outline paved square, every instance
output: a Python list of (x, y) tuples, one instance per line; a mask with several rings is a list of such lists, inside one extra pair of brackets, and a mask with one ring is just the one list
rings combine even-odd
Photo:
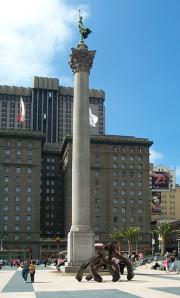
[(84, 279), (80, 282), (77, 281), (73, 275), (66, 275), (57, 271), (55, 268), (51, 267), (46, 268), (42, 266), (37, 267), (35, 277), (35, 283), (32, 285), (28, 276), (28, 283), (23, 282), (21, 268), (14, 270), (9, 267), (5, 267), (0, 270), (0, 297), (3, 298), (78, 298), (108, 298), (110, 297), (115, 298), (119, 297), (126, 298), (135, 298), (139, 297), (150, 298), (176, 298), (180, 296), (180, 275), (158, 271), (154, 271), (146, 268), (140, 268), (135, 271), (135, 276), (132, 281), (127, 281), (126, 274), (121, 277), (120, 281), (113, 283), (110, 275), (103, 276), (103, 283), (98, 283), (92, 280), (88, 282)]

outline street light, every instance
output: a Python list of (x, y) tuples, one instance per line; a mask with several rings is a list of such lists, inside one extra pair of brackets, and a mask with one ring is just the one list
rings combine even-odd
[(177, 239), (178, 243), (178, 261), (180, 258), (180, 238)]

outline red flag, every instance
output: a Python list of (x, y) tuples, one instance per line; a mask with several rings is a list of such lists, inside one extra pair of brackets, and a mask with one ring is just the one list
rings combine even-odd
[(20, 108), (18, 116), (18, 122), (21, 123), (25, 120), (25, 106), (21, 95), (20, 100)]

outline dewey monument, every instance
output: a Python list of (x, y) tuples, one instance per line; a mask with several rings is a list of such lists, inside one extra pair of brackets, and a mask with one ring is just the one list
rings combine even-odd
[(95, 51), (89, 51), (87, 46), (84, 41), (92, 31), (88, 28), (84, 28), (82, 16), (79, 15), (79, 19), (78, 26), (81, 38), (79, 43), (76, 48), (72, 48), (72, 52), (70, 56), (70, 60), (69, 64), (74, 74), (74, 92), (73, 115), (73, 138), (72, 161), (72, 225), (68, 237), (68, 257), (67, 264), (65, 268), (65, 272), (72, 271), (77, 271), (79, 266), (85, 260), (86, 260), (94, 255), (94, 233), (92, 230), (90, 220), (90, 139), (89, 116), (89, 76), (95, 55)]

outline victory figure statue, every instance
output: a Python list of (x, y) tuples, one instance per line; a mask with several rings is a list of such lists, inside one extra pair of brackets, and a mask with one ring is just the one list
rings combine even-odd
[(80, 43), (84, 43), (84, 39), (86, 39), (91, 32), (92, 34), (92, 32), (89, 28), (85, 28), (83, 22), (83, 18), (80, 14), (80, 9), (79, 12), (79, 16), (78, 27), (81, 38)]

